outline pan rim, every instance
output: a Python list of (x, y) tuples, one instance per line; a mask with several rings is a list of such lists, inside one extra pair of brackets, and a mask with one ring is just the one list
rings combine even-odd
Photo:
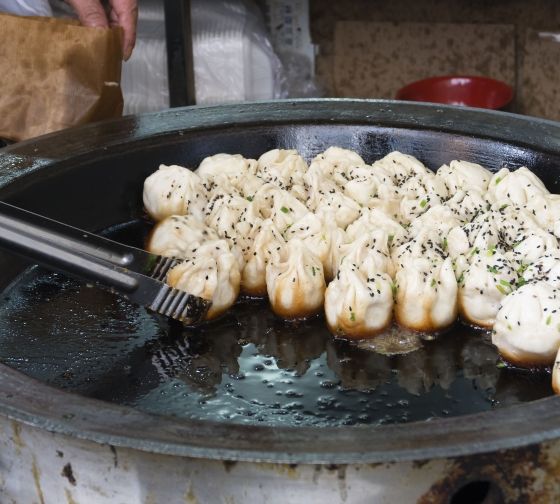
[[(560, 397), (552, 397), (492, 411), (430, 421), (378, 426), (356, 426), (340, 428), (272, 427), (177, 419), (142, 412), (129, 407), (112, 404), (57, 389), (0, 364), (0, 414), (10, 419), (53, 432), (99, 443), (179, 456), (258, 462), (309, 463), (328, 464), (389, 462), (452, 457), (524, 446), (560, 437)], [(502, 112), (423, 103), (383, 100), (323, 99), (307, 99), (184, 108), (102, 122), (47, 135), (0, 149), (0, 188), (6, 187), (15, 180), (42, 168), (101, 149), (118, 149), (139, 141), (168, 136), (181, 135), (185, 132), (255, 124), (265, 117), (268, 125), (291, 123), (357, 124), (429, 130), (503, 141), (516, 147), (529, 147), (545, 153), (560, 154), (560, 123)]]

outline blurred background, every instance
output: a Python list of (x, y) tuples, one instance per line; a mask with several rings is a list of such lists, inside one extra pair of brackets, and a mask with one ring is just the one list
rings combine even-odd
[[(504, 82), (513, 89), (513, 99), (507, 110), (556, 120), (560, 118), (560, 101), (558, 97), (560, 46), (560, 2), (553, 0), (499, 0), (491, 2), (480, 0), (352, 0), (327, 2), (319, 0), (200, 0), (164, 2), (140, 0), (139, 40), (133, 59), (124, 66), (123, 81), (126, 113), (157, 109), (171, 100), (172, 104), (211, 103), (289, 97), (331, 97), (394, 98), (400, 88), (417, 80), (440, 75), (461, 75), (489, 77)], [(176, 81), (193, 70), (176, 66), (179, 45), (170, 44), (170, 37), (180, 42), (181, 38), (182, 33), (187, 54), (192, 43), (192, 61), (186, 55), (185, 62), (195, 70), (191, 80), (166, 98), (164, 80)], [(166, 11), (170, 16), (172, 10), (181, 11), (184, 18), (165, 23)], [(165, 53), (176, 59), (166, 66), (161, 63)], [(162, 91), (156, 94), (156, 78)], [(141, 98), (145, 91), (149, 100)]]
[[(283, 98), (312, 97), (395, 98), (402, 87), (419, 80), (437, 76), (485, 77), (499, 81), (506, 87), (497, 91), (489, 80), (474, 92), (486, 99), (488, 94), (502, 93), (500, 98), (471, 103), (468, 99), (454, 98), (451, 103), (497, 108), (556, 120), (560, 119), (560, 102), (558, 98), (560, 43), (560, 3), (556, 0), (497, 0), (490, 2), (482, 0), (351, 0), (327, 2), (316, 0), (139, 0), (138, 40), (132, 58), (123, 65), (122, 80), (125, 114), (155, 111), (169, 107), (197, 104), (213, 104)], [(54, 16), (72, 16), (70, 8), (60, 0), (49, 0)], [(430, 94), (399, 94), (406, 99), (437, 100), (439, 91)], [(454, 80), (445, 84), (463, 89), (474, 86), (472, 82)]]

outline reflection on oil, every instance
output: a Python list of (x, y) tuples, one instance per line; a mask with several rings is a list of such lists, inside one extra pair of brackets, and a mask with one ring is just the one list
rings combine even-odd
[(187, 329), (177, 323), (152, 314), (104, 292), (35, 268), (23, 275), (0, 304), (0, 361), (50, 384), (88, 396), (131, 406), (151, 412), (182, 417), (275, 425), (333, 425), (378, 424), (422, 420), (439, 416), (466, 414), (539, 398), (551, 394), (549, 376), (526, 374), (496, 367), (497, 355), (486, 334), (465, 326), (458, 326), (433, 340), (410, 339), (416, 349), (404, 355), (393, 355), (390, 339), (373, 349), (371, 344), (360, 346), (331, 338), (321, 317), (294, 324), (288, 324), (274, 317), (264, 301), (246, 300), (240, 302), (222, 320), (194, 329)]

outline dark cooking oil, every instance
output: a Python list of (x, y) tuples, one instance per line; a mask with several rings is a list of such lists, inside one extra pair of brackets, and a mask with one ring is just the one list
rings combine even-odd
[[(484, 332), (460, 325), (432, 340), (424, 340), (406, 355), (390, 355), (335, 339), (328, 333), (323, 317), (319, 317), (295, 324), (282, 322), (272, 314), (265, 301), (242, 300), (222, 319), (195, 329), (186, 329), (178, 323), (150, 313), (98, 288), (34, 267), (27, 271), (3, 294), (4, 300), (0, 307), (0, 361), (46, 383), (86, 396), (129, 406), (162, 415), (252, 424), (325, 426), (408, 422), (478, 412), (540, 398), (552, 394), (549, 375), (520, 372), (497, 366), (497, 353)], [(111, 230), (111, 237), (139, 247), (145, 230), (143, 224), (136, 222)]]

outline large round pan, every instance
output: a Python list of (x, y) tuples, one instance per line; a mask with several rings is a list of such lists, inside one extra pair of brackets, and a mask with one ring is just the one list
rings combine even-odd
[[(308, 159), (333, 144), (356, 150), (369, 162), (395, 149), (412, 154), (433, 169), (453, 159), (463, 159), (483, 164), (491, 169), (524, 165), (536, 172), (553, 192), (560, 192), (560, 126), (552, 122), (503, 113), (421, 104), (380, 101), (335, 100), (308, 100), (178, 109), (87, 126), (13, 145), (0, 152), (0, 199), (92, 231), (136, 218), (142, 214), (141, 195), (143, 179), (161, 163), (177, 163), (195, 167), (204, 157), (219, 152), (239, 153), (252, 158), (274, 147), (295, 148)], [(560, 398), (553, 397), (486, 413), (398, 425), (331, 428), (245, 426), (221, 422), (177, 420), (87, 398), (47, 386), (6, 366), (0, 364), (0, 414), (37, 427), (102, 443), (176, 455), (234, 460), (333, 463), (369, 462), (428, 459), (486, 452), (544, 441), (560, 437)], [(26, 265), (3, 252), (0, 256), (0, 288), (7, 286)]]

